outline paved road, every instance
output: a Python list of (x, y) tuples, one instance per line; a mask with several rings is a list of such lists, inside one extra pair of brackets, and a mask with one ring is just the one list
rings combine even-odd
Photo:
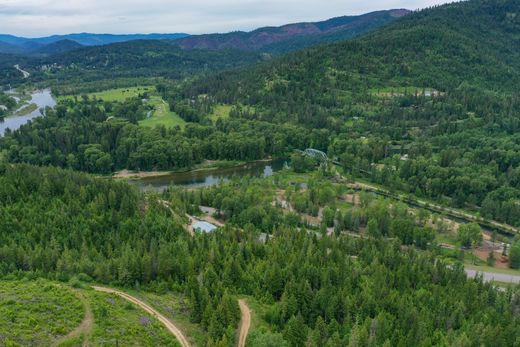
[(247, 338), (249, 331), (251, 323), (251, 315), (250, 310), (246, 303), (242, 298), (240, 301), (239, 299), (239, 304), (241, 312), (241, 321), (239, 337), (238, 347), (245, 347)]
[(468, 276), (468, 277), (475, 278), (478, 274), (482, 274), (483, 276), (484, 281), (497, 281), (505, 283), (511, 283), (520, 284), (520, 276), (516, 275), (512, 275), (497, 273), (483, 272), (475, 270), (469, 269), (465, 269), (465, 271)]
[(116, 290), (110, 288), (94, 286), (92, 288), (98, 291), (102, 292), (115, 294), (137, 305), (157, 319), (177, 338), (182, 347), (191, 347), (187, 339), (179, 329), (169, 320), (164, 316), (154, 309), (145, 303), (138, 299), (126, 293)]
[(30, 77), (30, 73), (26, 71), (21, 68), (20, 68), (19, 64), (15, 64), (17, 65), (14, 65), (15, 70), (16, 69), (23, 74), (24, 79), (28, 79), (26, 78)]

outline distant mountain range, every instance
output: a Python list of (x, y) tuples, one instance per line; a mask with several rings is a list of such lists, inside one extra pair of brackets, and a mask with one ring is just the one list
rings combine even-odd
[(223, 34), (210, 34), (189, 36), (175, 40), (175, 44), (188, 49), (222, 49), (229, 48), (270, 53), (284, 53), (308, 47), (323, 42), (334, 42), (348, 39), (384, 25), (411, 12), (405, 9), (393, 9), (395, 10), (379, 11), (357, 16), (346, 16), (334, 18), (325, 21), (310, 23), (300, 23), (290, 24), (278, 27), (265, 27), (249, 32), (234, 32)]
[(0, 53), (28, 55), (49, 55), (62, 53), (85, 46), (105, 45), (110, 44), (135, 40), (172, 40), (188, 36), (188, 34), (179, 33), (169, 34), (136, 34), (122, 35), (104, 34), (80, 33), (79, 34), (55, 35), (47, 37), (35, 38), (27, 38), (0, 34)]
[(249, 32), (233, 32), (225, 34), (209, 34), (192, 36), (183, 33), (165, 34), (137, 34), (121, 35), (84, 33), (64, 35), (56, 35), (38, 38), (27, 38), (0, 34), (0, 53), (34, 56), (49, 56), (63, 53), (86, 46), (97, 46), (136, 40), (167, 40), (174, 44), (186, 49), (208, 49), (212, 50), (227, 49), (236, 49), (246, 51), (254, 51), (266, 53), (279, 54), (304, 48), (324, 42), (334, 42), (348, 39), (384, 25), (411, 12), (403, 9), (398, 10), (380, 11), (357, 16), (345, 16), (314, 23), (300, 23), (290, 24), (278, 27), (265, 27)]

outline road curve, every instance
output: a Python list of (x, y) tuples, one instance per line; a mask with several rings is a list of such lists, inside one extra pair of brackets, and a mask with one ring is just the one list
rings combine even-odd
[(509, 283), (520, 284), (520, 276), (516, 275), (511, 275), (499, 273), (484, 272), (471, 269), (465, 269), (467, 276), (471, 278), (475, 278), (478, 274), (482, 274), (484, 281), (488, 282), (493, 281), (497, 281), (505, 283)]
[(140, 307), (147, 312), (160, 321), (178, 340), (182, 347), (191, 347), (187, 339), (183, 334), (171, 321), (154, 309), (142, 301), (128, 294), (114, 289), (103, 287), (93, 286), (92, 288), (100, 292), (115, 294), (131, 302)]
[(250, 310), (245, 301), (245, 300), (241, 299), (240, 298), (239, 303), (241, 314), (240, 332), (239, 333), (238, 347), (245, 347), (247, 338), (249, 331), (251, 323), (251, 315)]
[(30, 77), (30, 73), (22, 69), (19, 64), (15, 64), (17, 65), (14, 65), (14, 68), (18, 70), (19, 72), (23, 74), (23, 78), (26, 79), (29, 77)]

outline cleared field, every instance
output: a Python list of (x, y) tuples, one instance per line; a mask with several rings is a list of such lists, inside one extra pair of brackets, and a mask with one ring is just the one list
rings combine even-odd
[(0, 346), (51, 346), (61, 337), (66, 335), (82, 322), (84, 315), (83, 304), (71, 289), (43, 280), (35, 281), (0, 281)]
[(170, 293), (158, 295), (154, 293), (139, 291), (129, 291), (130, 294), (140, 299), (153, 307), (166, 317), (183, 331), (192, 346), (205, 346), (207, 343), (207, 333), (202, 329), (200, 325), (195, 324), (190, 321), (187, 299), (179, 295)]
[(210, 116), (211, 121), (215, 121), (220, 118), (224, 119), (228, 118), (232, 107), (231, 105), (217, 105), (213, 107), (213, 112)]
[(139, 87), (121, 88), (108, 90), (106, 91), (87, 94), (91, 97), (95, 97), (107, 101), (123, 101), (129, 98), (135, 97), (145, 92), (150, 92), (154, 91), (154, 87), (140, 86)]
[[(91, 98), (94, 97), (105, 101), (114, 102), (121, 102), (129, 98), (135, 97), (141, 94), (146, 92), (151, 93), (155, 91), (155, 88), (151, 86), (138, 86), (136, 87), (131, 87), (111, 89), (99, 92), (90, 93), (84, 94)], [(62, 95), (57, 98), (58, 100), (71, 99), (75, 97), (79, 97), (82, 95)]]
[[(91, 98), (95, 98), (110, 102), (122, 102), (129, 98), (136, 97), (144, 93), (149, 93), (149, 98), (145, 105), (153, 107), (150, 117), (139, 122), (140, 126), (153, 127), (160, 125), (167, 127), (172, 127), (179, 126), (182, 128), (185, 126), (186, 122), (174, 112), (170, 110), (169, 106), (156, 92), (154, 86), (140, 86), (134, 87), (112, 89), (100, 92), (85, 94)], [(70, 99), (74, 96), (62, 96), (57, 99)], [(225, 110), (219, 110), (219, 116), (225, 114)], [(228, 105), (229, 110), (232, 108)], [(230, 114), (228, 110), (226, 114)]]
[[(94, 346), (165, 346), (178, 347), (179, 345), (174, 336), (156, 319), (152, 317), (147, 313), (133, 304), (114, 294), (101, 293), (90, 290), (85, 290), (84, 292), (90, 302), (94, 316), (94, 326), (90, 336), (88, 336), (89, 345)], [(67, 346), (76, 346), (76, 344), (67, 344)]]
[(160, 125), (168, 127), (180, 126), (182, 128), (185, 126), (186, 122), (174, 112), (170, 110), (169, 106), (161, 97), (157, 96), (151, 96), (147, 104), (153, 106), (154, 109), (150, 117), (146, 119), (139, 122), (140, 126), (153, 127)]
[[(58, 346), (62, 347), (81, 346), (164, 346), (179, 347), (180, 345), (175, 336), (155, 317), (141, 308), (115, 294), (98, 292), (89, 287), (73, 288), (69, 285), (41, 279), (32, 281), (24, 280), (0, 280), (0, 346)], [(175, 323), (180, 322), (179, 327), (188, 334), (194, 333), (194, 346), (204, 346), (206, 341), (203, 330), (198, 326), (189, 322), (189, 316), (183, 301), (172, 294), (163, 296), (142, 292), (150, 305), (154, 306)]]

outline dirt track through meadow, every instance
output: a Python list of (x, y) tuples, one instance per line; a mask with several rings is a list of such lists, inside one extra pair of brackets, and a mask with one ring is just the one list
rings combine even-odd
[(240, 330), (239, 334), (238, 347), (245, 347), (247, 338), (249, 331), (251, 323), (251, 315), (250, 310), (245, 301), (245, 300), (241, 299), (240, 301), (239, 299), (239, 304), (241, 312), (241, 321)]
[(154, 309), (142, 301), (128, 294), (114, 289), (104, 287), (92, 286), (96, 291), (114, 294), (118, 295), (126, 300), (131, 302), (140, 307), (147, 312), (157, 319), (174, 335), (181, 345), (183, 347), (190, 347), (190, 344), (179, 328), (174, 325), (171, 321)]

